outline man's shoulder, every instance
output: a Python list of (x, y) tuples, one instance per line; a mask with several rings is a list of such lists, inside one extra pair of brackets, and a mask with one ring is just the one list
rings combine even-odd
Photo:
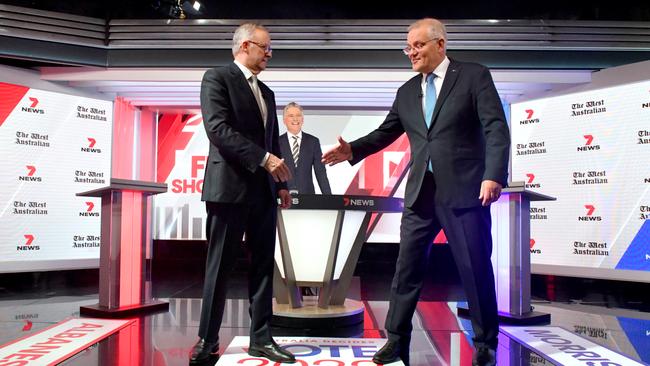
[(233, 75), (233, 71), (232, 67), (234, 66), (237, 67), (233, 64), (227, 64), (229, 65), (220, 66), (212, 68), (206, 70), (203, 77), (204, 79), (209, 78), (222, 78), (226, 77), (231, 76)]
[(306, 141), (319, 141), (319, 139), (315, 136), (311, 134), (307, 133), (303, 131), (302, 133), (303, 135), (303, 139)]
[(489, 69), (484, 65), (473, 62), (459, 61), (454, 59), (450, 59), (450, 63), (449, 68), (454, 68), (459, 69), (464, 72), (475, 72), (479, 73)]

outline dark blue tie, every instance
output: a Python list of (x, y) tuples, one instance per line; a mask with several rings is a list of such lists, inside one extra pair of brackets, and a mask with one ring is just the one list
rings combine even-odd
[(425, 110), (426, 114), (425, 117), (425, 121), (428, 129), (432, 122), (433, 112), (435, 108), (436, 100), (436, 91), (434, 83), (434, 79), (436, 78), (436, 74), (431, 73), (426, 76), (426, 89)]

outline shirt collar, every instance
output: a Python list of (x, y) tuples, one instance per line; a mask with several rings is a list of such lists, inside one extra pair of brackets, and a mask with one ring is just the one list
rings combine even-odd
[(300, 141), (302, 138), (302, 130), (297, 134), (295, 135), (288, 131), (287, 130), (287, 134), (290, 138), (290, 141), (293, 136), (297, 136)]
[[(438, 78), (441, 80), (444, 80), (445, 75), (450, 64), (450, 61), (446, 55), (445, 57), (441, 63), (433, 70), (433, 72), (436, 76)], [(423, 74), (423, 80), (426, 79), (427, 74)]]
[(241, 70), (244, 75), (245, 79), (247, 80), (251, 79), (249, 78), (254, 75), (248, 68), (238, 61), (236, 60), (234, 60), (235, 65)]

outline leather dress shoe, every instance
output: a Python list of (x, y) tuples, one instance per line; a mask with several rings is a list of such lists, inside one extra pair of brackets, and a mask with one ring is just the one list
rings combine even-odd
[(219, 349), (219, 342), (207, 342), (202, 338), (194, 345), (191, 351), (190, 356), (190, 364), (202, 363), (207, 360), (211, 357), (218, 356), (217, 353)]
[(496, 354), (495, 350), (489, 347), (485, 346), (478, 346), (475, 350), (472, 362), (472, 366), (492, 366), (496, 365)]
[(251, 343), (249, 347), (248, 354), (254, 357), (264, 357), (272, 361), (283, 363), (295, 363), (296, 361), (294, 355), (287, 351), (281, 348), (275, 341), (271, 340), (270, 342), (262, 344), (255, 343)]
[(402, 348), (398, 342), (389, 340), (385, 344), (379, 351), (377, 351), (373, 357), (372, 361), (377, 364), (388, 364), (396, 361), (401, 359)]

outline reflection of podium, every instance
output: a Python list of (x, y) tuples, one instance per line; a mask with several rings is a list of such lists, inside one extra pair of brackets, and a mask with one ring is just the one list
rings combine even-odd
[(151, 236), (148, 218), (149, 205), (147, 196), (167, 192), (167, 184), (112, 178), (109, 186), (77, 194), (76, 196), (101, 197), (101, 238), (100, 251), (99, 304), (80, 308), (81, 315), (104, 317), (125, 317), (136, 313), (168, 309), (168, 302), (152, 301), (150, 284), (151, 264)]
[[(504, 323), (526, 325), (550, 322), (550, 314), (531, 311), (530, 253), (530, 202), (555, 200), (555, 198), (530, 191), (525, 189), (524, 182), (510, 182), (508, 188), (504, 189), (499, 200), (491, 205), (493, 247), (492, 260), (495, 275), (497, 302), (500, 320)], [(458, 313), (462, 315), (468, 315), (468, 309), (459, 306)]]
[[(276, 325), (307, 327), (329, 327), (351, 325), (363, 321), (363, 304), (346, 298), (347, 293), (362, 246), (366, 239), (368, 224), (373, 213), (403, 212), (403, 200), (398, 198), (365, 196), (319, 195), (293, 195), (293, 203), (291, 209), (279, 209), (278, 214), (278, 242), (275, 253), (276, 269), (274, 284), (275, 299), (273, 320)], [(302, 301), (298, 286), (316, 287), (320, 288), (318, 298), (307, 297)]]

